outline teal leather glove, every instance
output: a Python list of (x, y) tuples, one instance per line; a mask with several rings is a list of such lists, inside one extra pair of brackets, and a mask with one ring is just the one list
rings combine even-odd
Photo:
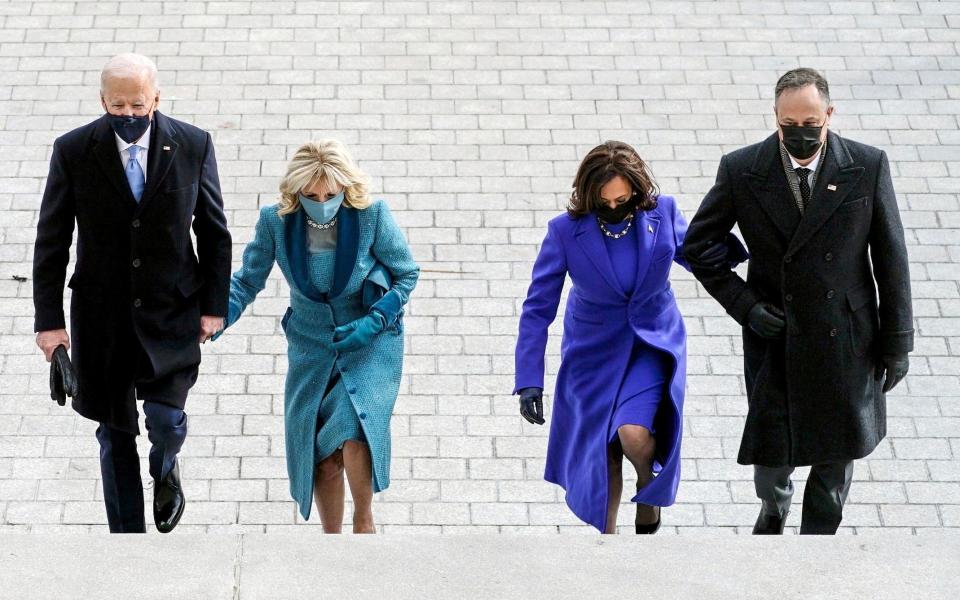
[(386, 321), (383, 315), (378, 311), (372, 310), (369, 314), (344, 325), (337, 327), (334, 331), (334, 338), (333, 348), (338, 352), (347, 352), (356, 350), (370, 344), (374, 337), (385, 328)]

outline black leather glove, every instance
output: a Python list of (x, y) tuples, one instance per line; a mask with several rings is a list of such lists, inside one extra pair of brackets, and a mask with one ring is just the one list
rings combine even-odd
[(543, 425), (545, 421), (543, 417), (543, 405), (542, 396), (543, 392), (542, 388), (534, 387), (528, 387), (519, 390), (520, 396), (520, 413), (527, 421), (533, 424)]
[(874, 373), (877, 381), (885, 376), (885, 379), (882, 390), (885, 394), (891, 391), (905, 376), (909, 369), (909, 362), (907, 354), (894, 354), (890, 355), (883, 355), (880, 360), (880, 364)]
[(60, 345), (55, 350), (52, 356), (50, 371), (50, 378), (51, 398), (57, 402), (60, 406), (64, 406), (67, 395), (76, 399), (79, 395), (79, 386), (77, 378), (70, 359), (64, 346)]
[(751, 309), (748, 314), (748, 324), (751, 329), (761, 337), (767, 339), (776, 339), (782, 335), (785, 327), (784, 313), (778, 308), (766, 302), (758, 302)]

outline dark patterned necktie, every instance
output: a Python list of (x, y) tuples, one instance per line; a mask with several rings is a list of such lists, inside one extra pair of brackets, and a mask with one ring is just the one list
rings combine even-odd
[(794, 169), (798, 178), (798, 182), (804, 210), (806, 209), (810, 201), (811, 193), (809, 182), (809, 176), (812, 170), (802, 167)]

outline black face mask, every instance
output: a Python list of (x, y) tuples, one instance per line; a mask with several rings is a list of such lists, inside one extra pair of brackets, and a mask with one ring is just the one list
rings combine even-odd
[(141, 138), (151, 123), (150, 115), (138, 116), (114, 115), (107, 112), (107, 118), (110, 125), (114, 132), (123, 140), (127, 143), (131, 144)]
[(605, 204), (598, 206), (595, 210), (596, 215), (604, 222), (610, 224), (620, 223), (635, 211), (639, 204), (639, 199), (635, 193), (630, 199), (612, 209)]
[(799, 160), (804, 160), (813, 156), (819, 149), (822, 143), (820, 138), (823, 126), (780, 125), (783, 135), (782, 143), (790, 155)]

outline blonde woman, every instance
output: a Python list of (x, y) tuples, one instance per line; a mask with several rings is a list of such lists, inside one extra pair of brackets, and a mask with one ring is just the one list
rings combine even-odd
[(232, 276), (227, 327), (233, 324), (262, 289), (275, 262), (290, 286), (290, 305), (280, 323), (288, 343), (288, 370), (285, 386), (285, 427), (287, 464), (291, 493), (304, 519), (308, 519), (314, 497), (325, 533), (340, 533), (344, 510), (344, 472), (349, 482), (354, 505), (353, 533), (373, 533), (372, 494), (388, 488), (391, 452), (389, 425), (399, 386), (403, 359), (402, 310), (419, 277), (419, 268), (385, 201), (371, 201), (367, 177), (354, 163), (343, 144), (333, 139), (305, 143), (297, 150), (280, 185), (280, 203), (262, 208), (253, 239), (245, 248), (241, 268)]

